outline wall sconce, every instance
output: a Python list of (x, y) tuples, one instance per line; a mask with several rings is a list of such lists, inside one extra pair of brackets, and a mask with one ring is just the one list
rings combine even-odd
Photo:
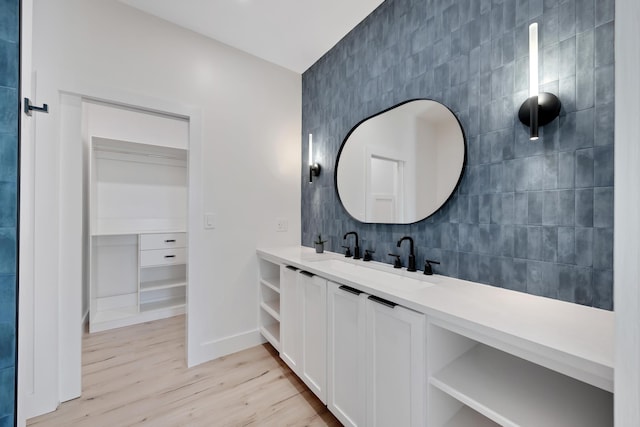
[(309, 134), (308, 158), (309, 160), (309, 183), (313, 183), (313, 177), (319, 177), (321, 168), (319, 164), (313, 162), (313, 149), (312, 134)]
[(547, 124), (554, 120), (559, 115), (561, 108), (561, 103), (559, 99), (556, 95), (545, 92), (539, 92), (538, 87), (538, 24), (534, 23), (529, 26), (529, 63), (530, 67), (529, 76), (529, 93), (530, 97), (523, 103), (518, 112), (518, 116), (521, 122), (530, 127), (530, 140), (538, 140), (538, 128)]

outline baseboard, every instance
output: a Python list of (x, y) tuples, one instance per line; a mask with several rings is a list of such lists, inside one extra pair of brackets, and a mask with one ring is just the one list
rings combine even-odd
[(224, 356), (262, 344), (265, 342), (258, 329), (249, 331), (216, 340), (201, 343), (195, 351), (189, 351), (188, 366), (192, 367), (218, 358)]
[(81, 324), (83, 333), (87, 331), (88, 331), (89, 319), (89, 309), (87, 308), (82, 317)]

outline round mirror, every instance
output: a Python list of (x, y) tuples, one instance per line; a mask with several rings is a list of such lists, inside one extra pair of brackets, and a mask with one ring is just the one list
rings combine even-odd
[(465, 157), (465, 147), (463, 129), (455, 116), (445, 105), (429, 100), (411, 100), (398, 105), (362, 121), (349, 132), (343, 143), (338, 155), (335, 180), (339, 198), (349, 214), (359, 221), (368, 223), (407, 224), (422, 220), (434, 214), (452, 195), (462, 175)]

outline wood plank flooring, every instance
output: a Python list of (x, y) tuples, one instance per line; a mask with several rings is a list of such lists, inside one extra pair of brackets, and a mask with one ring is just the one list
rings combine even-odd
[(166, 427), (185, 426), (341, 426), (339, 422), (279, 358), (275, 350), (268, 344), (251, 348), (187, 370), (185, 352), (185, 316), (176, 317), (89, 335), (83, 336), (83, 397), (62, 404), (57, 411), (29, 420), (28, 426), (46, 427), (51, 426), (104, 427), (136, 426), (140, 425)]

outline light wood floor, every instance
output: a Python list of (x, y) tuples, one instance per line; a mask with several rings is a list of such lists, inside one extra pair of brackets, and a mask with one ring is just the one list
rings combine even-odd
[(184, 315), (172, 318), (94, 334), (86, 334), (83, 340), (83, 397), (62, 404), (57, 411), (29, 420), (28, 426), (116, 427), (144, 425), (153, 426), (341, 426), (336, 419), (279, 358), (274, 349), (268, 345), (259, 346), (188, 369), (185, 360), (185, 322)]

